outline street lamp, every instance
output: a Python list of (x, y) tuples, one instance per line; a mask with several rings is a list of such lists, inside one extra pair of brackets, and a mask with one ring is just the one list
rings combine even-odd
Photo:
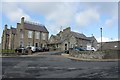
[(101, 34), (101, 52), (102, 50), (102, 28), (100, 28)]

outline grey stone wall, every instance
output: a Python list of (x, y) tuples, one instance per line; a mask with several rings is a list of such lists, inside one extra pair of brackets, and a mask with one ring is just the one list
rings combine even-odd
[(120, 52), (120, 51), (78, 51), (70, 50), (69, 52), (70, 56), (83, 59), (118, 59), (119, 57), (119, 55), (118, 55)]

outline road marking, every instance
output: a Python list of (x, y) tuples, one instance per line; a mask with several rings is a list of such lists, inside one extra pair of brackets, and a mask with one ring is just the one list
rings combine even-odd
[[(64, 67), (26, 67), (32, 69), (38, 68), (41, 69), (49, 69), (62, 70), (77, 70), (79, 68), (71, 67), (66, 68)], [(21, 68), (18, 66), (14, 66), (14, 68)]]
[(74, 70), (78, 68), (76, 68), (69, 68), (67, 69)]
[(38, 68), (44, 69), (48, 69), (48, 67), (40, 67)]
[(33, 69), (37, 67), (27, 67), (29, 68), (33, 68)]

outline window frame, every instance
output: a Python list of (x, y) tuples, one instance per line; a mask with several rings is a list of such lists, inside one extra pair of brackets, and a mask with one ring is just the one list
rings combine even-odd
[(42, 33), (42, 40), (46, 40), (46, 33)]
[(37, 32), (36, 30), (35, 35), (35, 39), (40, 39), (40, 32)]
[(28, 38), (32, 38), (33, 32), (34, 31), (28, 31)]

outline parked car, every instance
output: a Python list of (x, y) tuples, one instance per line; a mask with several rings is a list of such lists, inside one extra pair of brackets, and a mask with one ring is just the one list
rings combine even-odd
[(73, 50), (80, 51), (86, 51), (86, 50), (79, 47), (74, 47)]
[(27, 51), (29, 49), (31, 49), (33, 53), (36, 52), (36, 47), (34, 46), (28, 46), (26, 47)]
[(44, 50), (40, 47), (36, 47), (36, 52), (42, 52)]
[(15, 52), (18, 53), (25, 54), (26, 50), (24, 47), (19, 47), (15, 49)]
[(50, 48), (46, 47), (41, 48), (44, 50), (42, 51), (49, 51), (49, 49)]
[(88, 51), (98, 51), (93, 47), (89, 47), (91, 48), (87, 48)]
[(68, 54), (69, 54), (69, 50), (65, 50), (64, 52)]

